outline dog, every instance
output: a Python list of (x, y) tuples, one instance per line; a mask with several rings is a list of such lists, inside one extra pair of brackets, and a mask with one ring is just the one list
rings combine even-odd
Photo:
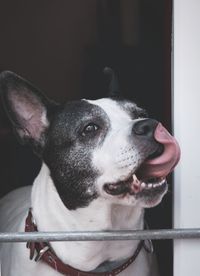
[[(158, 121), (147, 117), (146, 111), (139, 107), (134, 102), (115, 96), (93, 100), (85, 99), (58, 104), (48, 99), (28, 81), (9, 71), (3, 71), (0, 76), (0, 91), (5, 109), (17, 136), (22, 143), (28, 143), (36, 154), (42, 159), (42, 167), (32, 186), (20, 188), (6, 195), (0, 202), (0, 232), (46, 231), (96, 231), (119, 230), (144, 230), (144, 209), (156, 206), (160, 203), (168, 188), (166, 177), (176, 165), (180, 157), (180, 150), (177, 142)], [(1, 276), (27, 276), (86, 275), (157, 276), (158, 272), (154, 254), (149, 253), (144, 242), (136, 240), (120, 241), (86, 241), (54, 242), (46, 243), (38, 249), (38, 243), (28, 243), (26, 248), (25, 243), (4, 243), (0, 245)], [(53, 260), (53, 265), (48, 262)], [(37, 261), (32, 260), (36, 257)]]

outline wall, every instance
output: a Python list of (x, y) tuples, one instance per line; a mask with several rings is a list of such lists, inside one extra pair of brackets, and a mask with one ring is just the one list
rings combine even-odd
[[(180, 164), (175, 173), (174, 196), (174, 228), (200, 228), (200, 164), (199, 160), (200, 154), (199, 136), (200, 138), (200, 118), (199, 114), (200, 92), (200, 33), (199, 29), (200, 23), (200, 0), (174, 0), (174, 51), (173, 55), (174, 65), (174, 88), (173, 95), (174, 99), (173, 103), (174, 117), (174, 131), (175, 135), (179, 141), (182, 151), (182, 156)], [(186, 276), (190, 275), (195, 276), (200, 276), (200, 240), (178, 240), (174, 242), (174, 276)]]

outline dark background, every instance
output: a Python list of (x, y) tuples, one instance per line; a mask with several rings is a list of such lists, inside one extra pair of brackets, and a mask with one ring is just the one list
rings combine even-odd
[[(161, 121), (170, 129), (171, 123), (170, 59), (171, 49), (171, 0), (72, 0), (59, 0), (55, 1), (49, 0), (34, 1), (20, 0), (1, 0), (0, 11), (0, 71), (11, 70), (28, 79), (41, 89), (50, 97), (57, 101), (62, 102), (68, 100), (83, 98), (98, 98), (106, 95), (105, 78), (102, 73), (103, 66), (110, 66), (115, 69), (119, 77), (120, 85), (123, 96), (135, 101), (141, 106), (147, 109), (151, 116)], [(40, 162), (32, 153), (28, 147), (23, 147), (15, 140), (0, 101), (0, 179), (1, 185), (0, 196), (17, 187), (31, 184), (40, 167)], [(172, 195), (169, 193), (158, 207), (147, 211), (147, 220), (151, 228), (171, 228), (172, 222)], [(154, 244), (158, 255), (162, 276), (172, 276), (172, 241), (159, 241)]]

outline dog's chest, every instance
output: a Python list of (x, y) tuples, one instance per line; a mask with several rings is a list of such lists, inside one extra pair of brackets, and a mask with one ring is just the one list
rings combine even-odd
[[(57, 202), (57, 193), (54, 193), (50, 182), (48, 182), (48, 190), (45, 186), (45, 181), (43, 181), (43, 185), (39, 185), (40, 181), (34, 184), (34, 190), (32, 194), (32, 204), (36, 213), (36, 220), (40, 229), (50, 231), (57, 231), (59, 226), (59, 231), (74, 230), (108, 230), (133, 229), (142, 227), (142, 212), (136, 211), (131, 207), (123, 207), (116, 205), (111, 208), (106, 203), (95, 201), (86, 208), (81, 209), (62, 214), (67, 209)], [(64, 242), (52, 243), (52, 246), (61, 259), (66, 263), (83, 270), (93, 270), (102, 263), (107, 260), (112, 261), (127, 258), (132, 254), (137, 243), (128, 241), (112, 241), (108, 242), (102, 241), (97, 242)], [(2, 270), (3, 275), (15, 275), (14, 271), (23, 276), (28, 275), (32, 276), (41, 273), (45, 276), (55, 276), (60, 274), (41, 262), (40, 264), (29, 260), (29, 253), (24, 244), (12, 244), (4, 250), (3, 246), (1, 253), (3, 265)], [(6, 199), (7, 204), (4, 204), (7, 219), (12, 214), (10, 225), (4, 225), (7, 231), (24, 231), (25, 218), (28, 210), (31, 204), (30, 197), (30, 187), (23, 190), (19, 190), (9, 195)], [(142, 252), (130, 267), (120, 274), (120, 276), (128, 276), (138, 269), (137, 267), (141, 265), (146, 260)], [(140, 274), (137, 272), (136, 276), (147, 276), (146, 269), (143, 264), (143, 269), (139, 268)], [(13, 209), (9, 209), (9, 202), (15, 202), (18, 204)], [(13, 272), (9, 272), (12, 267)], [(20, 223), (20, 229), (17, 227)]]
[[(35, 181), (32, 194), (33, 214), (39, 230), (44, 231), (58, 231), (58, 225), (59, 227), (59, 231), (94, 231), (132, 229), (141, 229), (143, 225), (143, 215), (142, 211), (136, 208), (129, 206), (112, 205), (109, 201), (99, 198), (92, 201), (86, 208), (79, 208), (76, 210), (67, 210), (56, 192), (52, 182), (46, 175), (47, 171), (44, 165), (40, 175)], [(92, 270), (105, 261), (110, 261), (128, 258), (134, 251), (137, 246), (137, 241), (99, 241), (97, 242), (55, 242), (51, 244), (57, 254), (64, 262), (83, 270)]]

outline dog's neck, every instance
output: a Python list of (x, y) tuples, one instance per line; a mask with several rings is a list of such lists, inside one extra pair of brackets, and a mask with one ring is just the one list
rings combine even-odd
[[(40, 172), (33, 185), (31, 200), (32, 200), (33, 215), (39, 231), (80, 231), (111, 230), (134, 229), (143, 229), (143, 209), (139, 207), (115, 205), (111, 204), (108, 200), (102, 198), (98, 198), (92, 201), (89, 206), (75, 210), (68, 210), (61, 200), (52, 181), (48, 167), (44, 164), (43, 164)], [(115, 242), (111, 241), (102, 241), (98, 242), (57, 242), (51, 243), (51, 245), (60, 259), (64, 262), (82, 270), (92, 270), (105, 261), (114, 261), (128, 258), (136, 249), (138, 241), (120, 241)]]

